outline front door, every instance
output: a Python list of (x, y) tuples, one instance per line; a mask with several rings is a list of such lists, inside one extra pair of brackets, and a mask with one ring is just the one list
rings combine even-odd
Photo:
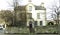
[(29, 27), (32, 28), (32, 21), (29, 21)]
[(33, 22), (31, 20), (29, 23), (29, 27), (30, 33), (33, 32), (34, 34)]

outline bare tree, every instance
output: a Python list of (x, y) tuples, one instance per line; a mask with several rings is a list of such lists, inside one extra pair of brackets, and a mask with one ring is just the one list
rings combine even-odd
[[(54, 15), (53, 19), (56, 21), (56, 24), (59, 24), (59, 19), (60, 11), (60, 7), (55, 6), (57, 7), (53, 9), (55, 10), (53, 10), (55, 13), (56, 14), (52, 13), (52, 17)], [(54, 19), (54, 17), (55, 17), (55, 18)]]
[(13, 25), (19, 25), (20, 24), (21, 26), (21, 22), (23, 26), (23, 22), (25, 25), (26, 21), (26, 14), (25, 5), (23, 8), (20, 6), (18, 6), (18, 0), (13, 0), (13, 2), (12, 3), (14, 4), (11, 4), (7, 1), (8, 4), (12, 7), (14, 7), (14, 11), (13, 16), (14, 17), (13, 20)]
[(16, 11), (15, 7), (16, 8), (18, 4), (18, 0), (13, 0), (12, 4), (7, 1), (7, 2), (9, 5), (9, 7), (13, 7), (14, 9), (13, 16), (14, 17), (13, 20), (13, 26), (16, 22)]
[(48, 9), (52, 10), (52, 17), (55, 22), (56, 20), (56, 24), (59, 24), (59, 20), (60, 10), (60, 6), (57, 6), (55, 1), (55, 4), (52, 4), (51, 8)]
[(13, 15), (11, 11), (7, 10), (2, 10), (1, 9), (0, 14), (1, 19), (3, 19), (6, 21), (4, 22), (8, 22), (8, 24), (12, 24)]

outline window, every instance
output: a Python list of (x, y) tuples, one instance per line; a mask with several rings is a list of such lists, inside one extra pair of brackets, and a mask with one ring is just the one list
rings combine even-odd
[(27, 18), (32, 19), (32, 13), (28, 13), (27, 16)]
[(40, 25), (42, 25), (42, 21), (40, 21)]
[(40, 19), (40, 13), (37, 13), (37, 18)]
[(26, 21), (26, 14), (24, 13), (20, 13), (16, 16), (18, 16), (17, 19), (18, 20), (22, 21)]
[(29, 6), (29, 11), (32, 11), (32, 6)]
[(37, 21), (34, 21), (34, 25), (37, 26)]

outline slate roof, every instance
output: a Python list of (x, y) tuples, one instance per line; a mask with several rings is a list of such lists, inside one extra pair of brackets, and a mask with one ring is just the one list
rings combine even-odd
[[(25, 11), (27, 9), (25, 7), (27, 6), (17, 6), (19, 7), (15, 7), (15, 10)], [(41, 6), (35, 6), (35, 10), (45, 10), (47, 9)]]
[(41, 6), (35, 6), (35, 10), (45, 10), (47, 9)]
[(15, 7), (15, 10), (25, 11), (25, 9), (26, 11), (25, 6), (17, 6), (19, 7)]

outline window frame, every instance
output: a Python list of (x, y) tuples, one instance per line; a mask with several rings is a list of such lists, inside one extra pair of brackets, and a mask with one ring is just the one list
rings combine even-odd
[(37, 19), (40, 19), (40, 13), (37, 13)]
[(29, 11), (32, 11), (32, 6), (29, 6)]
[(37, 26), (38, 21), (34, 21), (34, 26)]
[(27, 13), (27, 17), (28, 19), (32, 19), (32, 13)]

